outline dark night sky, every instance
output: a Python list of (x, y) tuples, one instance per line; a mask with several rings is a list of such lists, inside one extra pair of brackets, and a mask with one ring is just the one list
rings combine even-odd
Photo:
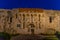
[(60, 0), (0, 0), (0, 8), (5, 8), (9, 9), (16, 8), (38, 8), (51, 9), (60, 10)]

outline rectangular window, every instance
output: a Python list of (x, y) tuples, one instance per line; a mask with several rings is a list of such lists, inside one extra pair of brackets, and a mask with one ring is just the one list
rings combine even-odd
[(21, 25), (19, 24), (17, 24), (17, 27), (21, 27)]
[(40, 21), (40, 13), (39, 15), (39, 23)]
[(12, 22), (12, 17), (10, 17), (10, 22)]
[(49, 22), (52, 23), (52, 17), (49, 17)]
[(23, 14), (23, 28), (25, 28), (25, 14)]
[(17, 12), (16, 14), (16, 19), (17, 17)]

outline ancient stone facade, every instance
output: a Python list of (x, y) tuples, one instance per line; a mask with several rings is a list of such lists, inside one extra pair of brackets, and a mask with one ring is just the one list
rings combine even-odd
[(0, 27), (0, 32), (4, 32), (3, 31), (5, 32), (12, 33), (27, 34), (37, 34), (44, 33), (49, 30), (60, 31), (60, 11), (56, 10), (47, 10), (41, 9), (27, 8), (19, 8), (21, 9), (17, 8), (19, 9), (6, 10), (8, 9), (4, 10), (6, 9), (1, 9), (0, 12), (0, 25), (1, 29)]

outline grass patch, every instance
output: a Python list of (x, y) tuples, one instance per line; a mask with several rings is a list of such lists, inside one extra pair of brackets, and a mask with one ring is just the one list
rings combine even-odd
[(47, 37), (42, 40), (58, 40), (58, 38), (56, 37)]
[(0, 37), (2, 37), (7, 40), (11, 40), (9, 39), (14, 36), (18, 36), (20, 34), (9, 34), (4, 32), (0, 32)]

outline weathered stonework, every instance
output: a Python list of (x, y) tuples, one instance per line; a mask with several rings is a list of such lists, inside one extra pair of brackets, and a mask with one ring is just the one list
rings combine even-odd
[(8, 9), (4, 10), (6, 9), (0, 10), (0, 32), (4, 32), (3, 31), (5, 32), (12, 33), (16, 34), (14, 33), (25, 34), (36, 34), (45, 33), (50, 30), (56, 31), (60, 31), (60, 11), (56, 10), (46, 10), (42, 9), (28, 8), (19, 8), (21, 9), (17, 8), (19, 9), (6, 10)]

